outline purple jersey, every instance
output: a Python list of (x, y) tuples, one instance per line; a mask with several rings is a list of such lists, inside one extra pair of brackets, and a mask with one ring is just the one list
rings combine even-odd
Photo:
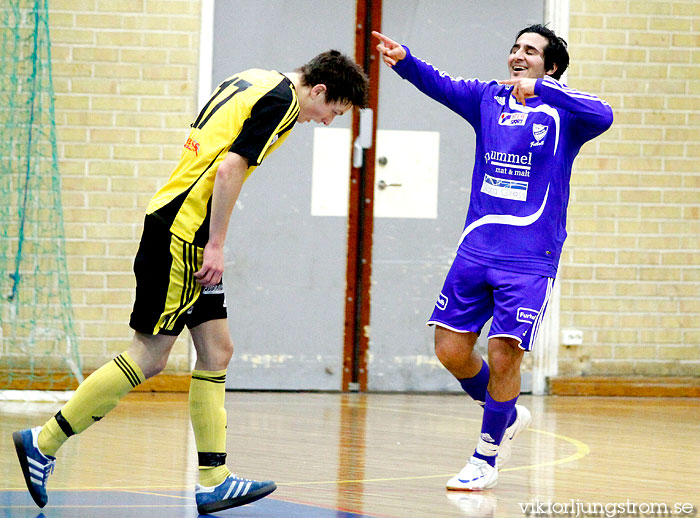
[(512, 271), (555, 277), (560, 255), (566, 235), (566, 219), (572, 163), (582, 145), (607, 130), (612, 123), (612, 110), (608, 104), (593, 95), (572, 89), (549, 77), (537, 80), (534, 97), (526, 99), (526, 106), (519, 104), (511, 94), (512, 86), (472, 79), (453, 78), (412, 55), (405, 46), (408, 55), (392, 68), (426, 94), (460, 115), (472, 125), (476, 134), (475, 162), (472, 175), (471, 194), (464, 231), (459, 242), (458, 253), (484, 265)]

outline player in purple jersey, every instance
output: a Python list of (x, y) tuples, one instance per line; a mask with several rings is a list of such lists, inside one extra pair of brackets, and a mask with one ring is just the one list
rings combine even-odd
[[(612, 109), (596, 96), (571, 89), (558, 81), (570, 63), (566, 42), (547, 27), (534, 25), (519, 31), (506, 61), (511, 78), (501, 81), (453, 78), (412, 55), (408, 48), (374, 31), (383, 61), (424, 93), (459, 114), (473, 126), (477, 138), (468, 212), (456, 255), (428, 324), (435, 325), (435, 352), (440, 361), (457, 379), (465, 391), (484, 407), (481, 434), (476, 449), (464, 468), (446, 483), (449, 490), (482, 490), (496, 486), (499, 471), (510, 457), (512, 440), (530, 425), (531, 415), (525, 406), (515, 404), (520, 393), (520, 366), (524, 354), (533, 345), (552, 289), (564, 240), (572, 163), (582, 145), (607, 130), (612, 122)], [(488, 347), (489, 365), (474, 348), (478, 334), (492, 316)]]

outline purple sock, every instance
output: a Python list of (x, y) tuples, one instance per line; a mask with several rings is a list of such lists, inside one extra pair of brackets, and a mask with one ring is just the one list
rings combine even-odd
[(517, 417), (517, 412), (515, 409), (515, 405), (517, 401), (518, 397), (517, 396), (513, 402), (513, 409), (509, 417), (506, 428), (510, 427), (515, 421)]
[(505, 402), (494, 401), (491, 397), (487, 390), (480, 439), (474, 454), (475, 457), (484, 460), (495, 467), (495, 463), (497, 452), (506, 428), (510, 422), (511, 414), (515, 414), (515, 404), (517, 397)]
[(473, 378), (464, 378), (458, 380), (464, 391), (474, 399), (478, 403), (482, 406), (484, 406), (486, 399), (486, 395), (490, 374), (489, 368), (487, 362), (482, 360), (482, 366), (479, 372)]

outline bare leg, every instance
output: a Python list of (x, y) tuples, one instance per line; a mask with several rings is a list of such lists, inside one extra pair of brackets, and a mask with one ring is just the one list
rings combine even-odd
[(520, 367), (524, 354), (523, 350), (519, 348), (517, 340), (511, 338), (497, 337), (489, 339), (489, 364), (491, 371), (491, 375), (488, 387), (488, 392), (495, 401), (508, 401), (517, 397), (520, 393), (521, 384)]
[(177, 337), (166, 335), (151, 335), (135, 332), (131, 345), (127, 351), (131, 357), (139, 366), (147, 379), (152, 377), (161, 372), (167, 363), (168, 358), (173, 345)]
[(206, 322), (190, 330), (197, 354), (195, 369), (200, 370), (214, 371), (223, 370), (227, 368), (233, 354), (234, 347), (231, 339), (227, 321), (226, 319), (218, 319)]
[(435, 354), (448, 371), (452, 373), (457, 379), (470, 378), (476, 376), (481, 368), (483, 360), (481, 356), (474, 348), (478, 335), (472, 332), (464, 333), (459, 333), (436, 325), (435, 330)]

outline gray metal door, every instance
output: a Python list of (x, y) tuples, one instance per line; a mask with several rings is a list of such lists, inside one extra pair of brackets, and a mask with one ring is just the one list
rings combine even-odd
[[(227, 374), (227, 388), (339, 390), (341, 385), (343, 343), (347, 216), (311, 216), (312, 175), (315, 124), (296, 125), (282, 147), (268, 157), (245, 184), (233, 214), (227, 238), (225, 281), (230, 327), (236, 350)], [(354, 51), (355, 1), (316, 2), (309, 0), (217, 0), (214, 5), (213, 86), (231, 74), (247, 68), (267, 68), (289, 73), (320, 52), (333, 48), (352, 56)], [(350, 128), (350, 115), (335, 120), (332, 128)]]
[[(425, 96), (386, 67), (382, 67), (379, 92), (376, 181), (385, 183), (375, 190), (375, 219), (374, 223), (368, 383), (369, 390), (412, 391), (458, 390), (459, 386), (435, 357), (433, 350), (433, 329), (425, 326), (452, 260), (466, 215), (474, 153), (474, 133), (470, 126), (456, 114)], [(384, 34), (410, 47), (415, 55), (456, 77), (476, 77), (486, 80), (507, 78), (506, 58), (517, 31), (532, 23), (541, 23), (543, 16), (543, 0), (522, 3), (500, 0), (487, 2), (476, 0), (384, 0), (382, 30)], [(410, 202), (420, 209), (418, 217), (406, 217), (405, 207), (401, 205), (401, 190), (422, 191), (425, 199)], [(422, 171), (427, 178), (429, 187), (409, 188)], [(437, 178), (429, 179), (433, 172), (424, 165), (438, 156)], [(476, 346), (483, 351), (487, 327)], [(415, 165), (390, 169), (397, 162)], [(425, 208), (437, 207), (433, 215)], [(411, 155), (409, 161), (402, 154)]]

